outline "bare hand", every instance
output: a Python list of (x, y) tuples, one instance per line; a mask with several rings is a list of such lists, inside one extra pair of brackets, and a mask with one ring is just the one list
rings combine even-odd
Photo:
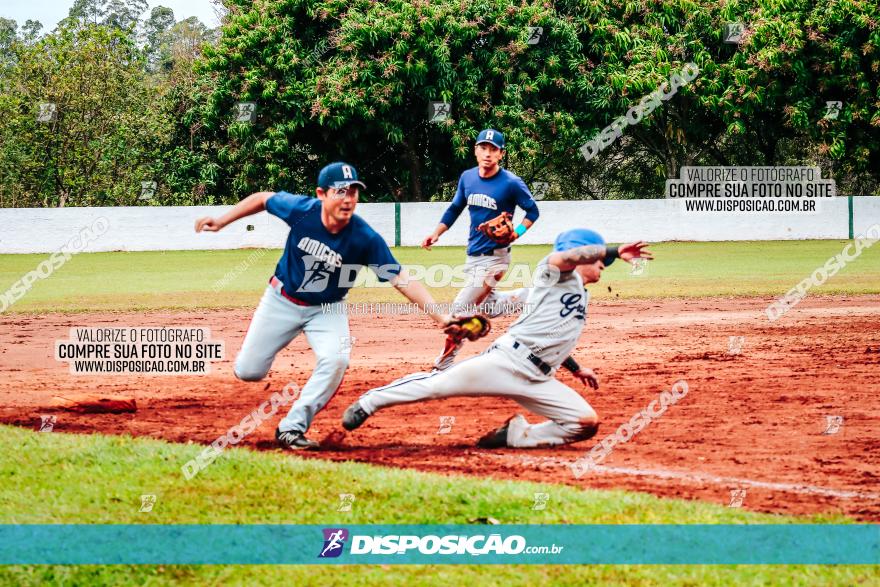
[(195, 224), (195, 229), (196, 233), (204, 231), (212, 232), (216, 232), (222, 229), (223, 225), (219, 223), (216, 219), (209, 217), (204, 217), (197, 220)]
[(640, 258), (648, 260), (653, 260), (653, 254), (646, 249), (650, 245), (642, 241), (637, 241), (637, 242), (621, 245), (618, 249), (619, 257), (630, 264), (633, 259)]
[(582, 368), (577, 372), (573, 375), (580, 380), (585, 386), (588, 386), (594, 389), (598, 389), (599, 387), (597, 378), (595, 374), (591, 369), (587, 368)]
[(431, 250), (431, 246), (437, 242), (439, 238), (436, 234), (432, 234), (424, 238), (421, 244), (421, 247), (427, 250)]

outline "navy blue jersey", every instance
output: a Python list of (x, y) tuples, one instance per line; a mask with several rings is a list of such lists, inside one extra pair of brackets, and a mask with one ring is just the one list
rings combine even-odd
[(400, 272), (401, 266), (393, 256), (383, 238), (358, 216), (354, 215), (344, 229), (336, 234), (331, 234), (321, 222), (321, 201), (313, 197), (279, 192), (268, 198), (265, 210), (287, 222), (290, 229), (284, 252), (275, 270), (275, 276), (283, 283), (284, 291), (288, 294), (310, 304), (332, 303), (342, 300), (354, 283), (359, 269), (366, 265), (371, 267), (381, 281), (388, 281)]
[(513, 214), (518, 206), (527, 212), (525, 218), (533, 222), (539, 217), (539, 210), (528, 188), (520, 177), (504, 169), (489, 178), (480, 178), (477, 166), (464, 172), (459, 179), (458, 188), (451, 204), (441, 219), (441, 223), (450, 228), (467, 205), (470, 213), (470, 224), (467, 253), (472, 256), (476, 255), (491, 254), (499, 245), (477, 230), (477, 225), (496, 217), (505, 211)]

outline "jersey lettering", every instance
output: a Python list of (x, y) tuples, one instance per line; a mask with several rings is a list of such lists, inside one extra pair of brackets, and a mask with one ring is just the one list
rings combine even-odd
[(341, 255), (323, 243), (314, 239), (307, 237), (303, 237), (298, 244), (298, 248), (305, 253), (314, 257), (330, 266), (338, 268), (342, 266), (342, 259)]
[(565, 293), (560, 297), (560, 301), (564, 307), (560, 312), (560, 317), (565, 318), (574, 312), (577, 312), (576, 317), (584, 321), (585, 317), (586, 308), (585, 304), (580, 303), (583, 298), (582, 294), (572, 293)]
[(486, 194), (474, 193), (469, 195), (467, 201), (469, 206), (477, 206), (495, 210), (497, 210), (497, 204), (495, 199)]

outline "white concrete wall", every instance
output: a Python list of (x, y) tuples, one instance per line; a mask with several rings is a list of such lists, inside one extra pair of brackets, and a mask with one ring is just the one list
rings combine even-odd
[[(272, 247), (282, 248), (289, 230), (285, 222), (265, 212), (238, 221), (215, 233), (194, 233), (195, 219), (204, 216), (221, 216), (230, 206), (200, 207), (130, 207), (38, 209), (0, 209), (0, 253), (30, 253), (53, 252), (77, 236), (82, 228), (90, 226), (99, 218), (106, 218), (110, 227), (103, 235), (89, 243), (86, 251), (198, 250)], [(358, 213), (378, 231), (390, 245), (394, 245), (395, 225), (394, 204), (365, 204), (358, 207)]]
[[(192, 250), (255, 247), (283, 247), (288, 230), (285, 223), (265, 212), (235, 223), (218, 233), (194, 233), (194, 221), (201, 216), (217, 216), (228, 210), (228, 206), (211, 207), (141, 207), (30, 209), (0, 209), (0, 253), (40, 253), (56, 251), (99, 218), (105, 218), (110, 226), (107, 232), (88, 244), (87, 251)], [(541, 219), (522, 239), (523, 244), (544, 244), (552, 242), (560, 231), (575, 227), (589, 227), (599, 230), (610, 243), (642, 239), (655, 242), (675, 240), (715, 241), (738, 240), (847, 239), (849, 223), (847, 197), (821, 201), (819, 214), (721, 213), (684, 213), (681, 202), (665, 200), (540, 202)], [(433, 230), (448, 205), (443, 203), (410, 203), (401, 205), (401, 244), (415, 247)], [(359, 204), (358, 213), (378, 231), (391, 246), (395, 243), (394, 204)], [(880, 197), (855, 197), (854, 202), (854, 229), (857, 236), (870, 226), (880, 223)], [(443, 237), (439, 245), (464, 245), (467, 233), (467, 212)]]
[[(820, 201), (817, 214), (793, 213), (691, 213), (683, 212), (683, 202), (672, 200), (581, 201), (539, 202), (541, 215), (535, 226), (526, 233), (520, 242), (527, 244), (550, 244), (562, 230), (578, 227), (594, 228), (610, 242), (624, 242), (640, 239), (653, 242), (677, 240), (696, 241), (819, 239), (847, 239), (849, 226), (847, 197)], [(434, 229), (448, 204), (439, 203), (402, 204), (401, 245), (416, 245)], [(464, 244), (467, 232), (466, 210), (450, 231), (441, 238), (440, 245)], [(860, 197), (854, 200), (873, 200), (869, 203), (859, 202), (865, 216), (876, 218), (867, 225), (880, 221), (880, 198)], [(524, 214), (520, 210), (514, 220), (519, 221)]]
[(854, 220), (853, 226), (855, 236), (864, 235), (867, 229), (871, 226), (880, 224), (880, 197), (855, 197), (853, 206)]

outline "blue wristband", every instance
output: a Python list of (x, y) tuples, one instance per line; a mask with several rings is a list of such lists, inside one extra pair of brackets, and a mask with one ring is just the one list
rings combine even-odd
[(526, 227), (522, 224), (521, 224), (515, 228), (515, 231), (518, 237), (520, 237), (527, 231), (527, 227)]

